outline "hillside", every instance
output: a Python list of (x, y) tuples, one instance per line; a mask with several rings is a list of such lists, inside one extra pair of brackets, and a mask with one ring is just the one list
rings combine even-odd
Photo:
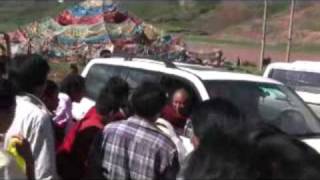
[[(191, 2), (183, 6), (178, 0), (112, 0), (118, 3), (122, 10), (128, 11), (129, 13), (138, 17), (169, 33), (174, 33), (182, 35), (190, 43), (204, 43), (214, 47), (218, 47), (225, 48), (229, 50), (242, 48), (253, 49), (256, 54), (254, 59), (257, 59), (259, 52), (261, 32), (263, 8), (263, 0), (185, 0)], [(17, 0), (15, 1), (3, 1), (0, 7), (0, 31), (8, 31), (16, 29), (20, 26), (47, 16), (54, 16), (63, 9), (78, 2), (73, 0), (65, 0), (65, 4), (60, 4), (55, 1), (44, 0), (30, 1)], [(320, 2), (316, 0), (297, 0), (293, 39), (293, 52), (308, 54), (319, 54), (320, 44), (320, 10)], [(267, 50), (284, 53), (286, 47), (290, 0), (269, 0), (267, 38)]]
[(54, 16), (67, 7), (68, 7), (73, 5), (77, 3), (75, 1), (71, 1), (61, 4), (56, 1), (45, 1), (15, 0), (1, 1), (0, 10), (0, 31), (11, 31), (31, 22), (36, 21), (48, 16)]
[[(181, 33), (185, 35), (202, 35), (211, 36), (211, 38), (226, 39), (235, 38), (241, 40), (258, 40), (261, 33), (261, 24), (263, 5), (263, 1), (241, 0), (228, 1), (230, 0), (211, 1), (193, 0), (191, 4), (182, 7), (178, 1), (154, 0), (113, 0), (124, 10), (139, 17), (148, 22), (152, 23), (168, 32), (175, 33)], [(15, 1), (5, 1), (1, 3), (0, 10), (0, 31), (7, 31), (15, 29), (20, 26), (47, 16), (54, 16), (63, 9), (80, 1), (65, 0), (65, 3), (60, 4), (55, 1), (40, 0), (36, 1), (27, 1), (17, 0)], [(310, 43), (317, 43), (319, 39), (320, 23), (320, 13), (318, 10), (320, 6), (320, 2), (314, 1), (315, 2), (298, 0), (296, 16), (295, 17), (295, 35), (297, 42)], [(275, 43), (279, 43), (286, 39), (286, 33), (288, 25), (289, 5), (290, 0), (269, 0), (269, 8), (268, 35), (271, 40), (277, 39)]]
[[(142, 18), (171, 33), (180, 33), (190, 40), (218, 43), (220, 42), (250, 46), (255, 46), (260, 44), (263, 9), (263, 1), (243, 0), (231, 1), (227, 0), (217, 1), (193, 1), (193, 4), (182, 8), (176, 1), (172, 2), (164, 1), (148, 1), (148, 3), (139, 1), (129, 3), (118, 0), (122, 6), (127, 9), (132, 13)], [(320, 6), (320, 1), (311, 1), (297, 0), (294, 25), (293, 43), (297, 45), (302, 50), (307, 49), (313, 51), (317, 50), (320, 43), (320, 14), (319, 10)], [(275, 49), (283, 49), (287, 41), (288, 28), (289, 18), (290, 0), (269, 0), (267, 34), (267, 43)]]
[[(311, 3), (309, 4), (304, 4), (304, 6), (297, 7), (295, 13), (294, 20), (293, 43), (301, 45), (320, 44), (320, 13), (318, 10), (320, 7), (320, 3)], [(232, 26), (225, 29), (221, 32), (213, 33), (211, 38), (216, 39), (231, 39), (250, 42), (252, 41), (256, 42), (260, 40), (261, 36), (261, 28), (262, 24), (261, 17), (254, 17), (249, 20), (237, 25)], [(267, 27), (267, 42), (274, 45), (279, 44), (285, 44), (287, 40), (288, 34), (289, 18), (289, 7), (279, 12), (269, 16)]]

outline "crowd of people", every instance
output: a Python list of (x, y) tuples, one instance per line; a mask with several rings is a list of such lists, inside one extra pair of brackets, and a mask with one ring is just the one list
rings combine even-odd
[(0, 129), (1, 137), (0, 160), (0, 179), (134, 179), (138, 180), (159, 179), (177, 179), (181, 180), (204, 179), (221, 180), (226, 179), (250, 179), (254, 180), (267, 179), (320, 179), (320, 155), (312, 148), (300, 141), (290, 136), (273, 126), (259, 122), (248, 121), (238, 107), (222, 97), (205, 101), (198, 104), (192, 104), (191, 95), (185, 87), (178, 87), (168, 93), (160, 84), (146, 81), (133, 90), (124, 79), (117, 77), (112, 77), (106, 82), (99, 95), (94, 106), (90, 109), (81, 120), (75, 120), (72, 113), (72, 103), (80, 101), (85, 95), (85, 79), (74, 71), (66, 76), (60, 84), (48, 79), (50, 68), (46, 59), (38, 55), (18, 55), (7, 63), (7, 68), (0, 80)]

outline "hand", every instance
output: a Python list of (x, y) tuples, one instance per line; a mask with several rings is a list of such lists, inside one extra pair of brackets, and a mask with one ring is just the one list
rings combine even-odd
[(34, 170), (34, 159), (33, 159), (31, 150), (30, 143), (24, 138), (20, 135), (17, 135), (12, 137), (12, 140), (16, 149), (20, 156), (25, 160), (26, 166), (26, 171), (28, 180), (33, 180), (35, 179)]
[(20, 135), (16, 135), (11, 138), (16, 139), (13, 141), (16, 141), (15, 145), (17, 150), (19, 154), (23, 157), (27, 164), (33, 164), (34, 161), (32, 155), (30, 144), (27, 140)]

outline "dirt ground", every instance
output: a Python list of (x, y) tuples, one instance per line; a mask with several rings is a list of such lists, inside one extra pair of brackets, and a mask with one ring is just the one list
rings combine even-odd
[[(260, 48), (253, 48), (225, 46), (214, 45), (210, 44), (198, 43), (188, 43), (188, 48), (193, 50), (200, 51), (209, 51), (210, 49), (217, 48), (221, 48), (223, 52), (224, 57), (228, 60), (232, 61), (236, 61), (239, 57), (241, 61), (242, 62), (246, 62), (245, 61), (256, 64), (258, 63), (260, 55)], [(319, 49), (319, 54), (309, 54), (298, 52), (293, 52), (291, 55), (291, 61), (300, 60), (320, 61), (320, 51)], [(274, 62), (285, 61), (286, 56), (286, 52), (274, 51), (266, 51), (265, 53), (265, 57), (270, 57), (273, 63)]]

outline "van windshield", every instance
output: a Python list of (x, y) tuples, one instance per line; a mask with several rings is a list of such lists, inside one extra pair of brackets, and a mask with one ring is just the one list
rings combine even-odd
[(273, 84), (238, 81), (221, 82), (217, 81), (205, 81), (206, 88), (211, 98), (221, 97), (229, 100), (235, 104), (244, 114), (250, 121), (262, 120), (269, 124), (273, 124), (289, 134), (303, 136), (320, 134), (320, 125), (318, 119), (298, 96), (294, 92), (282, 85)]
[(298, 91), (302, 91), (311, 93), (320, 94), (320, 73), (309, 72), (295, 71), (287, 70), (273, 69), (270, 74), (269, 77), (277, 80)]

